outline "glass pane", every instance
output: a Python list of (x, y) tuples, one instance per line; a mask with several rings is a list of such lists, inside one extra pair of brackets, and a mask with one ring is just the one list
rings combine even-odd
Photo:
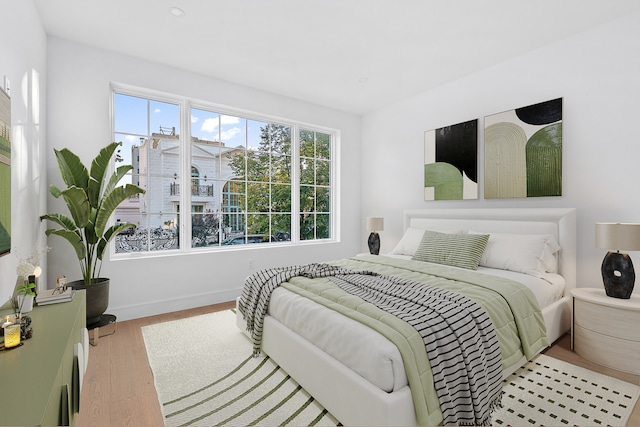
[(300, 130), (299, 137), (300, 135), (300, 157), (315, 157), (314, 142), (314, 132), (306, 130)]
[(273, 212), (278, 212), (287, 213), (291, 211), (291, 185), (272, 185), (271, 188), (272, 193), (271, 196), (272, 203), (271, 204)]
[(330, 192), (329, 188), (323, 187), (316, 187), (316, 212), (323, 212), (327, 213), (330, 212)]
[(316, 160), (316, 183), (319, 185), (330, 185), (330, 161)]
[(301, 214), (300, 217), (300, 240), (310, 240), (315, 238), (315, 214)]
[(220, 119), (220, 140), (225, 146), (232, 147), (245, 147), (247, 138), (246, 130), (247, 124), (247, 119), (226, 115), (222, 115)]
[[(144, 242), (148, 242), (148, 227), (145, 226), (148, 220), (148, 215), (138, 215), (139, 223), (136, 228), (127, 230), (119, 234), (115, 238), (115, 249), (116, 253), (124, 253), (139, 252)], [(126, 218), (124, 215), (120, 216), (116, 212), (116, 218), (120, 218), (116, 221), (131, 222), (131, 218)]]
[(316, 157), (323, 159), (330, 159), (331, 135), (323, 133), (316, 133)]
[(178, 229), (173, 227), (172, 224), (177, 224), (177, 214), (156, 214), (154, 215), (150, 215), (150, 228), (149, 232), (150, 238), (150, 246), (148, 250), (155, 251), (161, 251), (175, 249), (179, 249)]
[[(220, 234), (221, 230), (220, 225), (220, 219), (218, 215), (214, 213), (207, 212), (199, 213), (192, 213), (192, 247), (204, 247), (212, 245), (217, 245), (220, 241)], [(194, 206), (196, 211), (201, 211), (202, 206)]]
[(283, 183), (290, 183), (291, 179), (291, 156), (281, 156), (273, 155), (271, 158), (271, 174), (272, 182)]
[(232, 151), (225, 155), (225, 159), (229, 162), (225, 165), (223, 165), (224, 175), (234, 179), (240, 180), (244, 180), (246, 173), (246, 159), (244, 150), (237, 149), (239, 150)]
[(272, 234), (275, 241), (291, 241), (291, 214), (273, 214), (272, 217)]
[(246, 221), (246, 217), (244, 213), (238, 212), (233, 212), (231, 211), (223, 214), (222, 232), (223, 240), (234, 236), (238, 234), (245, 234), (246, 227), (245, 225)]
[(270, 159), (269, 153), (262, 152), (248, 151), (246, 159), (246, 168), (247, 174), (246, 178), (248, 181), (263, 182), (269, 182)]
[(213, 141), (217, 142), (221, 141), (220, 136), (220, 115), (214, 112), (192, 108), (190, 117), (191, 125), (191, 135), (201, 141)]
[(248, 214), (247, 217), (247, 236), (250, 240), (249, 243), (260, 243), (269, 241), (269, 233), (270, 227), (269, 220), (270, 216), (267, 214)]
[(300, 189), (300, 208), (301, 212), (315, 212), (315, 188), (311, 186), (302, 186)]
[(219, 146), (218, 143), (210, 142), (209, 143), (200, 141), (196, 143), (191, 144), (192, 167), (197, 171), (200, 178), (205, 179), (219, 179), (221, 176), (221, 158), (223, 151), (222, 147)]
[(330, 237), (330, 216), (327, 214), (317, 214), (316, 217), (316, 239), (325, 239)]
[(315, 184), (315, 174), (314, 163), (313, 159), (305, 158), (300, 158), (300, 184), (308, 184), (312, 185)]
[(126, 95), (114, 93), (114, 132), (128, 133), (142, 135), (148, 135), (148, 104), (146, 99)]
[(270, 200), (270, 188), (269, 184), (257, 183), (247, 183), (247, 208), (248, 212), (269, 212)]
[(178, 138), (180, 134), (180, 106), (176, 104), (151, 100), (149, 101), (150, 127), (151, 135), (166, 136), (164, 137)]
[(145, 143), (145, 138), (138, 136), (129, 134), (115, 133), (113, 138), (117, 142), (122, 142), (122, 146), (117, 149), (115, 158), (116, 160), (116, 167), (121, 164), (128, 165), (132, 165), (136, 167), (140, 157), (137, 154), (137, 149)]
[(268, 131), (267, 133), (268, 123), (251, 120), (247, 120), (247, 132), (246, 147), (249, 152), (270, 152), (270, 143), (268, 137)]

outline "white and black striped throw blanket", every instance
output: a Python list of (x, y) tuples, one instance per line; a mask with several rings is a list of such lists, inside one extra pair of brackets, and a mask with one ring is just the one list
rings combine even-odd
[(260, 352), (262, 325), (266, 312), (271, 291), (281, 283), (297, 275), (312, 277), (327, 277), (344, 290), (404, 320), (416, 329), (422, 337), (433, 374), (435, 388), (443, 417), (443, 425), (491, 425), (491, 412), (500, 405), (502, 390), (502, 365), (500, 347), (493, 325), (486, 311), (479, 305), (465, 296), (426, 284), (396, 277), (367, 272), (356, 272), (324, 264), (312, 264), (307, 266), (270, 269), (255, 274), (248, 278), (238, 307), (246, 320), (254, 345), (254, 355)]
[(264, 322), (272, 292), (282, 283), (296, 276), (301, 276), (313, 278), (334, 276), (340, 274), (344, 275), (353, 274), (375, 275), (376, 273), (365, 271), (358, 272), (343, 268), (326, 264), (313, 263), (306, 265), (265, 269), (252, 274), (246, 279), (242, 294), (238, 304), (238, 308), (242, 314), (247, 324), (247, 330), (251, 335), (254, 356), (259, 356), (261, 351), (262, 331)]

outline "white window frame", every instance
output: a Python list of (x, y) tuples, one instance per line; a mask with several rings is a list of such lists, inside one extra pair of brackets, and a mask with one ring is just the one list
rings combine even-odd
[[(340, 201), (339, 160), (340, 130), (323, 126), (302, 122), (247, 110), (230, 107), (210, 102), (120, 83), (112, 82), (110, 89), (110, 107), (111, 139), (115, 141), (115, 112), (114, 97), (115, 93), (179, 105), (181, 131), (179, 135), (181, 172), (179, 183), (182, 188), (191, 188), (191, 123), (189, 111), (193, 108), (207, 110), (223, 115), (227, 114), (249, 120), (286, 125), (291, 128), (292, 165), (291, 176), (292, 189), (291, 212), (291, 241), (244, 245), (200, 247), (192, 247), (191, 242), (192, 235), (191, 222), (191, 191), (180, 191), (180, 206), (189, 206), (188, 210), (180, 209), (179, 221), (180, 233), (179, 249), (154, 251), (116, 253), (114, 241), (110, 246), (111, 259), (115, 260), (178, 255), (233, 250), (251, 250), (258, 247), (265, 248), (280, 246), (299, 246), (334, 243), (340, 241), (339, 225)], [(300, 165), (299, 134), (301, 129), (328, 134), (331, 136), (330, 207), (330, 237), (325, 239), (300, 240)]]

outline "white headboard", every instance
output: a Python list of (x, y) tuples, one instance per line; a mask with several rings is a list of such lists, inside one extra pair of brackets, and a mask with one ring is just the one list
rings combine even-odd
[(565, 293), (576, 286), (576, 210), (572, 208), (507, 208), (503, 209), (490, 208), (486, 209), (438, 209), (404, 210), (404, 229), (411, 227), (438, 230), (455, 229), (472, 230), (492, 233), (551, 234), (555, 236), (561, 248), (558, 258), (558, 266), (559, 272), (564, 278), (566, 282)]

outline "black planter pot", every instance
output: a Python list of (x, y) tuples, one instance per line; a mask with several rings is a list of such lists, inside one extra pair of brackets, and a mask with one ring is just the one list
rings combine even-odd
[(99, 322), (103, 313), (106, 311), (109, 301), (109, 287), (110, 279), (106, 278), (97, 278), (93, 284), (86, 285), (83, 280), (69, 282), (68, 285), (73, 289), (79, 290), (83, 289), (86, 290), (86, 324), (89, 325)]

